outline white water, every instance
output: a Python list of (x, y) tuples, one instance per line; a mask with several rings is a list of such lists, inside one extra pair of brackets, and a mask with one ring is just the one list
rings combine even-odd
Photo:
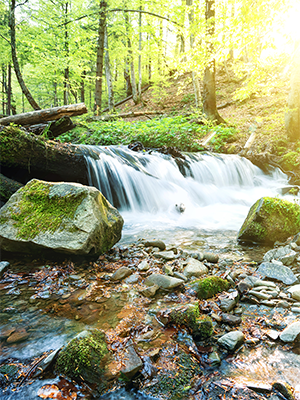
[[(182, 160), (181, 170), (171, 156), (155, 152), (151, 154), (134, 152), (123, 146), (102, 147), (98, 146), (85, 146), (90, 155), (86, 157), (89, 173), (89, 184), (97, 187), (111, 203), (117, 207), (125, 220), (124, 235), (134, 235), (152, 230), (161, 231), (178, 229), (225, 230), (239, 230), (252, 204), (262, 196), (281, 196), (281, 188), (289, 186), (287, 176), (277, 168), (268, 175), (245, 158), (234, 155), (224, 155), (192, 153), (185, 153), (186, 160)], [(185, 212), (181, 214), (176, 210), (175, 204), (185, 204)], [(285, 196), (286, 199), (293, 200), (293, 196)]]

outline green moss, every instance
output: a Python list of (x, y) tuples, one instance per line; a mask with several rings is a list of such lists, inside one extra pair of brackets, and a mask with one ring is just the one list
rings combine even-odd
[(88, 332), (84, 332), (84, 335), (77, 337), (70, 341), (70, 343), (62, 349), (58, 356), (55, 368), (57, 372), (64, 374), (70, 378), (77, 380), (84, 380), (90, 383), (94, 383), (101, 384), (101, 377), (104, 373), (105, 367), (104, 363), (106, 359), (105, 356), (109, 353), (106, 345), (104, 333), (95, 329), (95, 330)]
[(211, 276), (213, 277), (208, 277), (194, 282), (196, 291), (199, 299), (207, 299), (212, 297), (218, 293), (228, 289), (229, 285), (228, 281), (216, 276)]
[(143, 391), (153, 396), (158, 397), (161, 399), (176, 400), (184, 399), (188, 398), (188, 393), (191, 387), (191, 382), (194, 377), (201, 374), (202, 371), (198, 362), (192, 359), (192, 357), (180, 350), (175, 357), (171, 356), (170, 364), (176, 360), (172, 369), (168, 369), (164, 368), (160, 369), (158, 374), (156, 377), (157, 381), (154, 385), (146, 387)]
[(25, 239), (29, 239), (33, 238), (41, 232), (55, 232), (66, 220), (73, 218), (76, 211), (83, 199), (84, 193), (77, 195), (71, 192), (65, 196), (49, 196), (51, 184), (36, 180), (32, 180), (23, 188), (19, 190), (22, 192), (22, 198), (17, 208), (10, 207), (10, 217), (15, 221), (15, 225), (18, 229), (18, 237)]
[(193, 336), (197, 338), (198, 340), (202, 340), (206, 339), (212, 335), (213, 331), (213, 327), (211, 318), (209, 316), (200, 314), (198, 303), (194, 304), (191, 304), (183, 306), (177, 307), (171, 312), (170, 317), (172, 322), (177, 324), (186, 326), (191, 332)]

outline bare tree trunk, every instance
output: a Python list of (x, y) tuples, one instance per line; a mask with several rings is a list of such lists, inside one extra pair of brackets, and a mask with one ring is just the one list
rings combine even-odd
[(80, 92), (80, 100), (83, 104), (85, 101), (85, 83), (86, 71), (83, 71), (81, 75), (81, 79)]
[[(138, 66), (139, 79), (138, 84), (138, 95), (139, 101), (141, 101), (142, 91), (141, 93), (142, 83), (142, 61), (141, 57), (142, 45), (142, 13), (139, 13), (139, 47)], [(142, 10), (142, 6), (140, 4), (140, 10)]]
[(104, 50), (104, 41), (106, 21), (106, 15), (107, 3), (105, 0), (100, 2), (100, 14), (99, 18), (98, 41), (97, 53), (96, 72), (96, 76), (95, 99), (95, 107), (96, 115), (99, 115), (101, 107), (102, 97), (102, 82), (103, 72)]
[(215, 72), (215, 60), (213, 56), (213, 46), (212, 42), (215, 29), (215, 0), (206, 0), (206, 10), (205, 12), (207, 40), (207, 50), (209, 58), (209, 62), (204, 71), (202, 100), (203, 106), (203, 111), (205, 115), (210, 121), (214, 121), (218, 124), (225, 123), (224, 119), (219, 115), (216, 104)]
[(132, 47), (130, 38), (129, 34), (129, 17), (127, 12), (124, 13), (125, 21), (125, 26), (127, 37), (128, 57), (128, 64), (130, 65), (131, 79), (131, 84), (133, 100), (136, 105), (138, 102), (137, 88), (135, 76), (135, 72), (133, 58)]
[(107, 85), (108, 95), (108, 106), (109, 110), (113, 110), (114, 108), (114, 93), (113, 88), (111, 71), (109, 55), (108, 42), (107, 26), (105, 28), (104, 44), (105, 50), (105, 72)]
[(7, 98), (6, 111), (6, 115), (9, 116), (11, 115), (11, 103), (12, 93), (11, 76), (11, 65), (9, 62), (8, 67), (8, 71), (7, 88)]
[[(200, 106), (200, 98), (201, 100), (200, 88), (199, 79), (196, 72), (192, 70), (192, 77), (194, 92), (195, 100), (195, 104), (197, 108)], [(190, 11), (188, 14), (189, 23), (191, 31), (190, 38), (190, 48), (193, 49), (194, 45), (194, 35), (192, 32), (194, 20), (194, 11), (192, 7)], [(191, 6), (193, 6), (193, 0), (186, 0), (186, 5)]]
[(64, 26), (65, 32), (64, 43), (65, 59), (65, 63), (66, 67), (64, 70), (64, 93), (63, 91), (64, 97), (64, 105), (67, 105), (69, 102), (69, 48), (68, 27), (68, 23), (67, 25), (68, 19), (68, 9), (69, 5), (68, 0), (63, 6), (63, 10), (65, 23)]
[(39, 105), (37, 104), (28, 89), (23, 79), (20, 68), (17, 56), (16, 49), (15, 26), (15, 10), (16, 4), (15, 0), (10, 0), (9, 26), (10, 30), (10, 34), (11, 48), (13, 64), (16, 76), (22, 90), (28, 101), (33, 108), (33, 109), (38, 110), (40, 109)]

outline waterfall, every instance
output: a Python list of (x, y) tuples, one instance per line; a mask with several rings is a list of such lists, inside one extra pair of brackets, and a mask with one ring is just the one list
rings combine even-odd
[[(146, 229), (152, 227), (173, 229), (174, 227), (210, 229), (227, 229), (238, 230), (247, 214), (250, 206), (259, 198), (263, 196), (281, 196), (281, 188), (288, 186), (287, 176), (276, 167), (270, 174), (266, 174), (248, 160), (237, 155), (227, 155), (207, 153), (183, 153), (184, 158), (176, 158), (156, 152), (134, 152), (123, 146), (83, 146), (88, 169), (89, 184), (98, 188), (111, 204), (118, 208), (124, 218), (126, 227)], [(185, 207), (184, 213), (179, 213), (174, 205), (183, 203)]]

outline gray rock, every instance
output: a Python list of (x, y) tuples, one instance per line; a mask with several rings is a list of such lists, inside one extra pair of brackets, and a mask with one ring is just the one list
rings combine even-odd
[(45, 370), (49, 368), (54, 361), (54, 360), (56, 356), (60, 350), (60, 348), (58, 348), (50, 353), (50, 354), (39, 363), (32, 377), (35, 378), (41, 375)]
[(181, 279), (186, 282), (188, 281), (188, 278), (184, 275), (181, 273), (177, 271), (174, 271), (173, 277), (174, 276), (176, 278)]
[(173, 251), (162, 251), (153, 253), (153, 254), (154, 257), (163, 259), (167, 261), (172, 260), (176, 258), (176, 256)]
[(234, 351), (238, 349), (244, 342), (245, 338), (243, 332), (239, 331), (231, 331), (218, 339), (218, 344), (222, 347), (223, 347), (229, 351)]
[(155, 284), (154, 285), (147, 287), (141, 290), (140, 289), (140, 293), (146, 297), (150, 298), (154, 297), (158, 290), (159, 290), (159, 286)]
[(179, 286), (183, 284), (184, 282), (183, 280), (165, 275), (159, 274), (153, 274), (148, 277), (145, 280), (144, 284), (147, 286), (151, 286), (155, 284), (156, 285), (163, 289), (171, 289)]
[[(38, 253), (46, 250), (78, 255), (100, 254), (110, 249), (121, 237), (121, 232), (123, 224), (123, 219), (117, 210), (113, 207), (109, 203), (96, 188), (82, 185), (77, 183), (47, 182), (34, 179), (18, 190), (0, 210), (1, 221), (0, 226), (0, 245), (2, 249), (12, 252)], [(15, 222), (17, 217), (19, 221)]]
[(0, 261), (0, 279), (3, 275), (5, 271), (6, 272), (10, 264), (10, 263), (6, 261), (2, 261), (1, 263)]
[(263, 262), (259, 267), (257, 271), (259, 273), (264, 276), (281, 281), (289, 286), (297, 281), (297, 279), (291, 270), (291, 269), (285, 266), (280, 266), (270, 262)]
[(286, 382), (277, 381), (272, 384), (272, 389), (277, 391), (283, 395), (285, 399), (290, 400), (295, 400), (295, 398), (293, 394), (293, 390), (291, 386)]
[(126, 267), (121, 267), (112, 275), (111, 280), (115, 281), (124, 279), (125, 278), (132, 274), (133, 271), (130, 268)]
[(239, 294), (238, 291), (235, 291), (231, 293), (227, 293), (226, 295), (219, 296), (220, 303), (220, 307), (222, 311), (226, 312), (230, 312), (235, 307), (238, 302), (239, 298)]
[(218, 263), (219, 259), (219, 255), (217, 254), (212, 253), (208, 252), (204, 252), (203, 255), (203, 259), (204, 259), (209, 262), (214, 263)]
[(232, 314), (223, 313), (221, 314), (222, 322), (232, 326), (236, 326), (240, 324), (241, 324), (242, 320), (241, 317), (236, 316)]
[(159, 240), (154, 240), (152, 241), (148, 241), (144, 243), (144, 246), (147, 247), (156, 247), (160, 249), (162, 251), (163, 251), (167, 248), (166, 247), (165, 243)]
[(288, 292), (291, 293), (292, 298), (296, 300), (300, 300), (300, 284), (296, 285), (294, 285), (288, 289)]
[(283, 300), (282, 300), (277, 303), (277, 307), (279, 307), (287, 309), (291, 306), (290, 305), (287, 301)]
[(146, 271), (150, 269), (150, 265), (148, 264), (147, 260), (143, 260), (138, 266), (138, 268), (137, 266), (138, 270), (142, 271)]
[(297, 321), (292, 323), (285, 328), (280, 335), (280, 339), (284, 342), (291, 343), (300, 339), (300, 321)]
[(263, 261), (268, 262), (269, 262), (273, 260), (277, 260), (281, 262), (286, 266), (291, 265), (294, 261), (297, 255), (295, 251), (291, 249), (290, 245), (286, 245), (286, 246), (273, 249), (269, 251), (264, 255), (263, 260)]
[(211, 353), (210, 354), (208, 358), (210, 366), (213, 367), (217, 366), (221, 364), (221, 360), (219, 355), (218, 352), (214, 351)]
[(121, 371), (128, 379), (130, 379), (143, 367), (143, 363), (141, 359), (136, 352), (133, 346), (132, 341), (130, 341), (124, 351), (124, 355), (121, 359), (124, 366)]
[(138, 282), (140, 277), (139, 274), (133, 274), (129, 276), (123, 281), (127, 284), (134, 284)]
[(193, 277), (191, 276), (199, 277), (203, 275), (208, 273), (208, 268), (201, 262), (193, 258), (189, 258), (186, 266), (183, 271), (183, 274), (188, 278)]

